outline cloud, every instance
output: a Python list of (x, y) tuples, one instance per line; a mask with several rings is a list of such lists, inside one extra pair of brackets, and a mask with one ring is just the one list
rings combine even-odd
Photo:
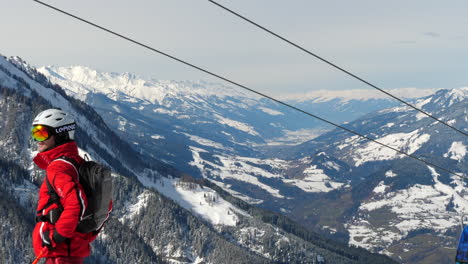
[(439, 33), (435, 32), (425, 32), (424, 35), (428, 37), (430, 37), (437, 38), (441, 36)]

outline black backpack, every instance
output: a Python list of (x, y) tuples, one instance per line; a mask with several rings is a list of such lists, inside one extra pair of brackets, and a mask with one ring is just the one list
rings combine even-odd
[[(81, 233), (99, 232), (102, 227), (110, 215), (109, 206), (112, 201), (112, 179), (110, 169), (94, 161), (86, 161), (80, 165), (74, 160), (70, 158), (62, 156), (54, 160), (63, 160), (69, 162), (76, 168), (79, 173), (79, 182), (83, 188), (88, 201), (88, 205), (82, 218), (78, 225), (76, 230)], [(46, 182), (51, 200), (59, 204), (62, 209), (58, 196), (46, 176)], [(54, 224), (60, 216), (61, 212), (53, 219), (48, 219)]]

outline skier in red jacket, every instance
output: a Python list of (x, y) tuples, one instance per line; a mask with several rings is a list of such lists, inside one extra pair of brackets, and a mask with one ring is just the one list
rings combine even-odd
[[(40, 188), (36, 219), (37, 223), (33, 232), (33, 246), (36, 256), (46, 258), (46, 264), (75, 263), (83, 263), (84, 257), (90, 256), (90, 243), (97, 237), (97, 232), (85, 233), (76, 232), (76, 228), (84, 213), (87, 205), (87, 201), (84, 190), (78, 182), (78, 173), (74, 165), (64, 159), (54, 160), (60, 157), (66, 157), (74, 160), (78, 164), (82, 164), (83, 160), (78, 153), (78, 147), (74, 141), (75, 123), (69, 114), (57, 109), (48, 109), (38, 114), (34, 120), (31, 133), (34, 140), (37, 141), (38, 153), (34, 160), (38, 167), (46, 171), (46, 176)], [(48, 189), (53, 187), (54, 193)], [(48, 186), (47, 179), (50, 185)]]

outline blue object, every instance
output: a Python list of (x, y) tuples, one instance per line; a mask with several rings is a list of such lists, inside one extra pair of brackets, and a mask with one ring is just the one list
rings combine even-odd
[(456, 255), (455, 262), (460, 264), (464, 263), (468, 263), (468, 225), (466, 226), (464, 226), (464, 228), (460, 236), (460, 238), (457, 249)]

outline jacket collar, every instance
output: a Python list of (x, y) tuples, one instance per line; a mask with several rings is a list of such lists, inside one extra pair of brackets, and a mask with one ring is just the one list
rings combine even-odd
[(71, 158), (75, 158), (79, 155), (78, 152), (78, 148), (75, 142), (71, 141), (56, 147), (50, 150), (39, 153), (36, 156), (33, 160), (37, 165), (40, 168), (45, 170), (52, 161), (62, 156), (70, 157)]

